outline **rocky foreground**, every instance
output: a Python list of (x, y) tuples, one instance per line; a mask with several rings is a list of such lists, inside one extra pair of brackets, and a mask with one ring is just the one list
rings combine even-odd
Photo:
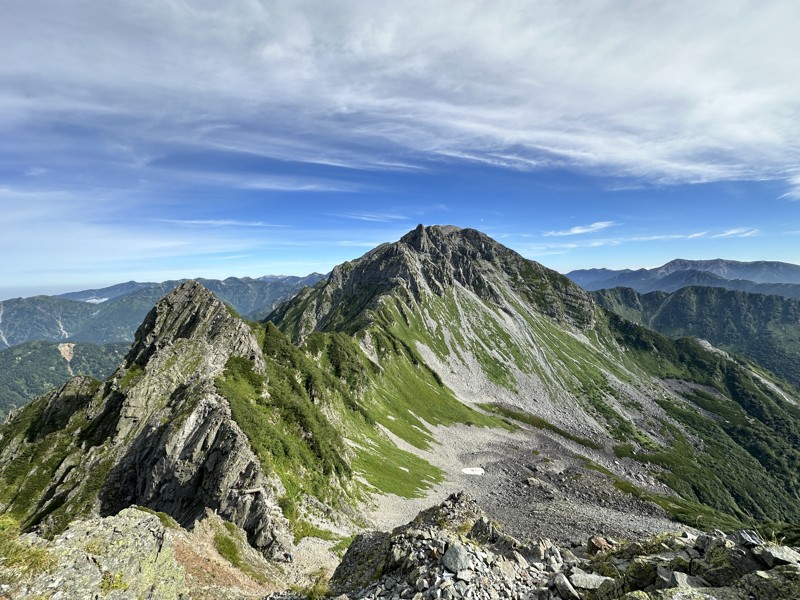
[[(791, 548), (765, 542), (757, 533), (745, 530), (729, 536), (721, 532), (668, 534), (642, 541), (620, 542), (593, 536), (584, 548), (560, 548), (545, 539), (524, 543), (499, 531), (470, 497), (455, 493), (442, 504), (421, 513), (415, 520), (391, 533), (368, 533), (357, 536), (332, 578), (329, 586), (338, 599), (465, 599), (608, 600), (787, 600), (800, 598), (800, 553)], [(279, 594), (271, 598), (301, 598), (292, 594)]]
[[(272, 563), (240, 561), (241, 577), (231, 577), (232, 564), (226, 574), (207, 561), (199, 570), (209, 572), (205, 582), (196, 576), (197, 566), (188, 563), (179, 543), (183, 530), (150, 513), (128, 508), (117, 516), (78, 522), (51, 542), (28, 533), (20, 542), (47, 553), (39, 572), (31, 572), (11, 583), (0, 584), (0, 599), (121, 599), (186, 600), (200, 598), (295, 600), (332, 596), (339, 600), (383, 599), (390, 600), (466, 599), (579, 600), (795, 600), (800, 597), (800, 553), (795, 549), (765, 541), (756, 531), (742, 531), (728, 535), (718, 531), (696, 534), (689, 532), (664, 534), (644, 540), (624, 542), (593, 536), (585, 546), (565, 548), (544, 539), (523, 542), (503, 533), (468, 495), (460, 493), (423, 512), (411, 522), (390, 532), (365, 532), (355, 538), (326, 587), (323, 581), (302, 591), (266, 593), (281, 588), (280, 573)], [(0, 563), (0, 582), (12, 579), (17, 566), (5, 558)], [(261, 586), (243, 585), (244, 575), (260, 580)]]

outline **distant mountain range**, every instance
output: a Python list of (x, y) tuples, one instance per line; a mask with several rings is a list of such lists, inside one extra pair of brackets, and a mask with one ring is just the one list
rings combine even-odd
[(625, 318), (673, 338), (692, 337), (704, 339), (725, 350), (742, 354), (800, 388), (800, 300), (773, 295), (755, 294), (709, 287), (689, 286), (672, 293), (654, 292), (642, 294), (630, 288), (617, 288), (594, 291), (590, 294), (598, 303)]
[(743, 262), (719, 259), (709, 260), (693, 260), (675, 259), (658, 268), (631, 270), (589, 269), (575, 270), (567, 273), (567, 277), (588, 291), (621, 287), (627, 287), (643, 293), (658, 291), (672, 292), (687, 286), (707, 286), (754, 293), (779, 295), (794, 298), (800, 298), (800, 265), (771, 261)]
[[(160, 298), (167, 294), (184, 280), (154, 283), (127, 282), (100, 289), (94, 289), (68, 293), (57, 296), (38, 296), (0, 301), (0, 349), (35, 340), (58, 342), (87, 342), (102, 344), (133, 341), (133, 333), (144, 317)], [(224, 280), (198, 279), (204, 286), (246, 318), (257, 320), (265, 318), (278, 304), (291, 298), (302, 288), (314, 284), (325, 276), (314, 273), (305, 277), (285, 276), (268, 276), (260, 278), (228, 278)]]

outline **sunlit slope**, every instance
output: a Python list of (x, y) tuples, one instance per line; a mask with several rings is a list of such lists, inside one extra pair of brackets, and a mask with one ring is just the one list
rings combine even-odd
[[(774, 382), (767, 372), (758, 373), (690, 340), (676, 342), (624, 320), (597, 306), (585, 292), (558, 274), (524, 258), (478, 232), (448, 227), (417, 228), (395, 244), (382, 245), (358, 260), (337, 267), (328, 279), (275, 311), (270, 319), (298, 343), (316, 331), (345, 333), (355, 338), (383, 372), (387, 347), (391, 350), (390, 371), (403, 361), (414, 366), (414, 371), (444, 384), (463, 404), (503, 403), (537, 415), (558, 428), (591, 440), (620, 456), (634, 457), (688, 501), (709, 505), (739, 520), (797, 519), (798, 475), (793, 465), (800, 464), (800, 415), (795, 404), (797, 391)], [(388, 415), (402, 410), (385, 394), (381, 410)], [(402, 385), (415, 386), (419, 378), (406, 373)]]

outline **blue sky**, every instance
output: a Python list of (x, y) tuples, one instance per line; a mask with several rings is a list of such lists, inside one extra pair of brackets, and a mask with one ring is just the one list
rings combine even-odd
[(323, 272), (423, 223), (476, 227), (530, 258), (563, 272), (578, 267), (655, 267), (677, 257), (800, 262), (800, 86), (796, 57), (800, 55), (800, 3), (780, 1), (503, 1), (272, 1), (140, 0), (136, 2), (27, 0), (3, 3), (0, 43), (0, 298), (96, 287), (122, 281)]

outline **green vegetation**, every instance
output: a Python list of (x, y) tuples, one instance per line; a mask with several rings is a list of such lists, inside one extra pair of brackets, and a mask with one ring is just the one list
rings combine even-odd
[(124, 591), (129, 588), (129, 584), (124, 579), (124, 575), (120, 572), (112, 573), (105, 570), (102, 574), (100, 585), (100, 591), (105, 597), (113, 591)]
[(772, 520), (797, 521), (800, 517), (800, 511), (795, 500), (800, 492), (800, 473), (795, 466), (800, 463), (800, 409), (782, 400), (775, 391), (758, 380), (748, 371), (718, 354), (705, 350), (696, 342), (687, 338), (675, 341), (610, 314), (609, 327), (618, 344), (627, 349), (628, 360), (634, 360), (651, 373), (665, 379), (680, 379), (706, 386), (704, 390), (698, 387), (686, 396), (686, 403), (663, 398), (659, 403), (666, 413), (692, 434), (702, 440), (702, 452), (678, 429), (664, 423), (673, 438), (672, 448), (637, 455), (637, 460), (652, 462), (668, 469), (660, 477), (685, 499), (704, 503), (745, 522)]
[(259, 572), (248, 563), (243, 556), (242, 552), (242, 548), (248, 546), (240, 529), (234, 524), (227, 521), (222, 521), (223, 528), (218, 528), (214, 535), (214, 546), (218, 553), (233, 566), (238, 569), (256, 582), (263, 583), (266, 581), (265, 575)]
[[(217, 384), (219, 391), (230, 401), (234, 418), (246, 433), (263, 465), (280, 476), (287, 490), (287, 496), (280, 501), (284, 514), (302, 532), (296, 505), (301, 495), (306, 492), (329, 502), (337, 492), (334, 480), (344, 481), (351, 477), (351, 467), (378, 491), (417, 498), (427, 489), (443, 479), (443, 473), (425, 461), (398, 448), (374, 426), (379, 423), (398, 436), (420, 448), (426, 448), (433, 440), (429, 425), (466, 423), (477, 426), (506, 425), (501, 419), (485, 415), (462, 404), (423, 363), (410, 346), (390, 335), (376, 336), (383, 362), (383, 370), (369, 360), (352, 337), (340, 332), (310, 335), (301, 349), (297, 348), (270, 322), (263, 326), (268, 386), (264, 387), (265, 378), (255, 373), (248, 360), (232, 357)], [(322, 411), (327, 406), (333, 406), (339, 420), (335, 428)], [(342, 434), (355, 441), (353, 449), (345, 447)]]
[(19, 539), (20, 531), (19, 523), (10, 516), (4, 514), (0, 519), (0, 584), (7, 584), (24, 579), (29, 576), (48, 570), (55, 565), (55, 560), (46, 549), (33, 546)]
[(144, 371), (140, 365), (133, 363), (128, 369), (120, 380), (119, 385), (122, 390), (126, 390), (133, 386), (144, 374)]
[[(111, 467), (111, 463), (100, 451), (86, 481), (65, 482), (67, 471), (56, 477), (59, 467), (67, 460), (78, 460), (82, 453), (80, 445), (85, 443), (87, 447), (101, 445), (106, 436), (113, 432), (101, 417), (94, 421), (95, 427), (87, 427), (87, 406), (100, 383), (89, 379), (75, 379), (59, 393), (53, 392), (25, 406), (14, 420), (0, 428), (0, 453), (11, 444), (17, 445), (13, 458), (6, 463), (0, 476), (0, 502), (7, 507), (8, 514), (20, 521), (23, 527), (30, 528), (48, 517), (49, 523), (48, 531), (52, 533), (63, 531), (71, 520), (88, 513)], [(59, 494), (45, 496), (45, 490), (54, 490), (60, 485)], [(52, 405), (60, 407), (58, 411), (50, 410)], [(80, 493), (74, 493), (77, 486), (81, 486)]]
[(328, 541), (332, 541), (338, 539), (338, 536), (331, 531), (319, 528), (305, 520), (299, 518), (294, 524), (294, 541), (297, 545), (304, 537), (313, 537)]
[(291, 586), (291, 591), (299, 595), (303, 596), (308, 600), (321, 600), (331, 595), (331, 591), (328, 584), (329, 577), (327, 573), (324, 569), (319, 569), (313, 576), (313, 582), (306, 586)]
[(130, 345), (126, 343), (112, 344), (102, 346), (86, 343), (76, 343), (72, 349), (73, 357), (69, 363), (63, 358), (58, 349), (59, 343), (35, 341), (0, 350), (0, 419), (13, 406), (19, 407), (61, 385), (74, 375), (86, 375), (104, 381), (121, 362)]
[(483, 403), (478, 405), (485, 410), (499, 414), (539, 429), (545, 429), (586, 447), (599, 450), (603, 448), (603, 446), (587, 438), (575, 435), (566, 431), (538, 416), (522, 411), (516, 410), (496, 404)]
[(356, 535), (352, 535), (341, 539), (334, 545), (331, 547), (331, 551), (341, 558), (348, 549), (354, 540)]
[(640, 294), (631, 289), (619, 288), (594, 292), (593, 297), (603, 306), (632, 321), (643, 324), (669, 337), (678, 338), (687, 336), (705, 339), (728, 351), (742, 354), (789, 381), (795, 386), (800, 387), (800, 362), (796, 359), (800, 351), (800, 300), (773, 295), (755, 294), (710, 287), (692, 287), (683, 288), (671, 294), (660, 292)]
[(424, 460), (400, 449), (385, 437), (374, 435), (367, 442), (370, 446), (359, 448), (353, 461), (353, 468), (365, 478), (369, 484), (379, 491), (408, 498), (424, 496), (425, 491), (444, 480), (444, 473)]
[(247, 435), (264, 468), (278, 473), (293, 497), (303, 491), (327, 500), (332, 477), (347, 477), (350, 473), (341, 436), (337, 429), (330, 424), (318, 405), (312, 402), (304, 382), (298, 381), (298, 374), (303, 375), (304, 369), (297, 369), (293, 362), (311, 363), (271, 324), (267, 326), (265, 349), (268, 359), (267, 376), (270, 382), (268, 395), (264, 394), (265, 377), (254, 371), (250, 361), (241, 357), (231, 357), (228, 361), (223, 376), (217, 380), (218, 391), (230, 401), (233, 417)]
[(169, 529), (177, 529), (181, 527), (174, 518), (169, 515), (165, 513), (160, 511), (156, 511), (150, 508), (142, 506), (135, 506), (134, 508), (146, 513), (151, 514), (157, 517), (161, 522), (163, 526)]
[(214, 537), (214, 545), (219, 554), (234, 566), (238, 568), (242, 567), (242, 561), (239, 546), (235, 539), (229, 535), (219, 530)]
[(795, 547), (800, 546), (800, 524), (772, 523), (768, 523), (759, 526), (757, 528), (766, 541), (781, 545), (785, 545)]
[(743, 528), (744, 524), (740, 521), (723, 512), (704, 504), (679, 497), (652, 493), (632, 484), (628, 481), (619, 477), (612, 472), (587, 458), (582, 458), (588, 468), (603, 474), (612, 480), (615, 487), (620, 491), (657, 504), (675, 519), (690, 526), (705, 529), (717, 528), (729, 531)]

